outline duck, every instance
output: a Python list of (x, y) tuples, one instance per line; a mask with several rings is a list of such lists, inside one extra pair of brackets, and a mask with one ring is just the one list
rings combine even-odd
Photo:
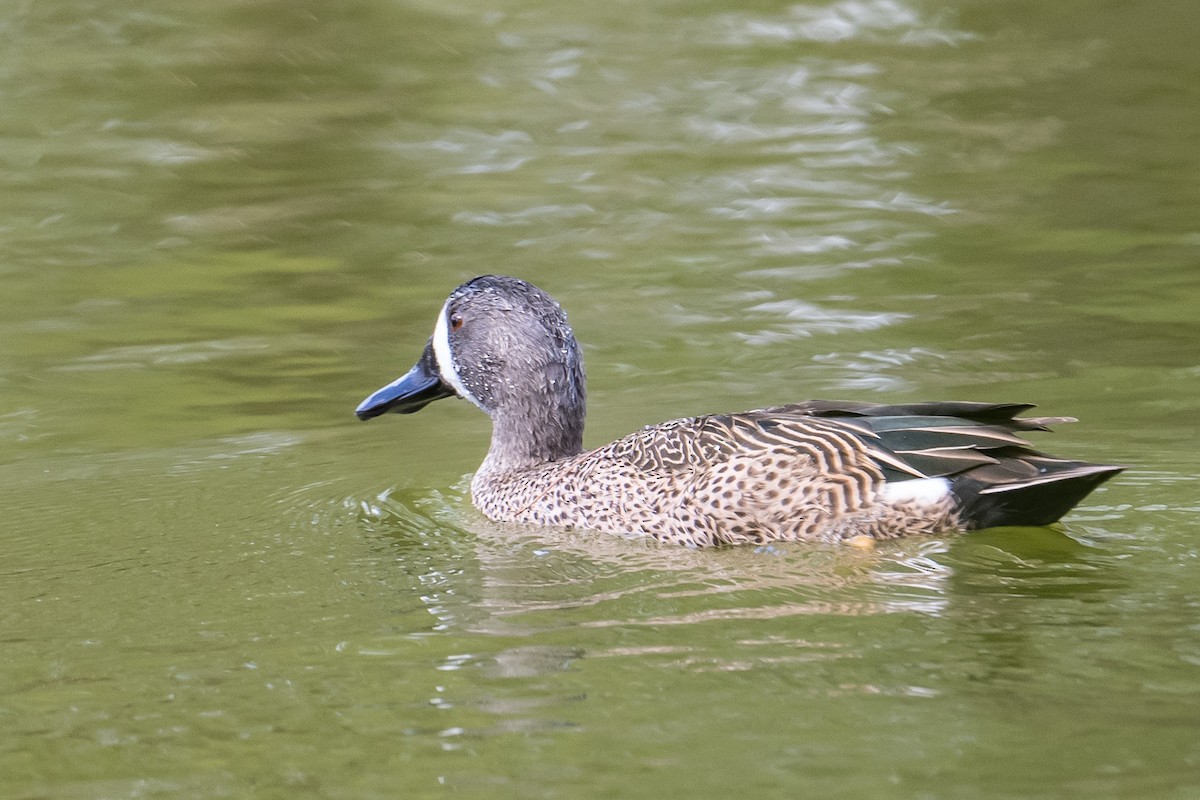
[(420, 358), (407, 373), (366, 397), (354, 412), (363, 422), (389, 412), (411, 414), (442, 398), (465, 398), (492, 418), (490, 449), (469, 484), (472, 503), (489, 520), (640, 536), (696, 547), (781, 542), (863, 542), (1009, 526), (1044, 526), (1054, 523), (1123, 467), (1054, 457), (1035, 450), (1020, 434), (1075, 420), (1071, 417), (1021, 417), (1033, 404), (944, 401), (879, 404), (857, 401), (806, 401), (734, 413), (705, 414), (654, 424), (592, 450), (583, 449), (587, 386), (580, 347), (560, 303), (531, 283), (507, 275), (481, 275), (458, 286), (444, 302)]

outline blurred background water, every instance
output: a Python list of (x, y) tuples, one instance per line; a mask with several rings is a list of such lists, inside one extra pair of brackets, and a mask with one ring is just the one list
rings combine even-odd
[[(595, 4), (262, 0), (12, 3), (0, 15), (0, 793), (12, 798), (577, 796), (1082, 797), (1200, 797), (1200, 531), (1194, 438), (1200, 422), (1200, 201), (1200, 5), (1174, 0), (1128, 4), (875, 0)], [(519, 275), (555, 294), (569, 312), (588, 358), (591, 446), (663, 418), (814, 398), (1023, 400), (1082, 420), (1044, 443), (1053, 452), (1132, 465), (1058, 527), (907, 540), (866, 553), (811, 545), (701, 552), (600, 536), (493, 526), (468, 507), (464, 480), (485, 452), (488, 421), (466, 403), (440, 403), (417, 416), (356, 423), (353, 406), (415, 359), (448, 290), (485, 271)]]

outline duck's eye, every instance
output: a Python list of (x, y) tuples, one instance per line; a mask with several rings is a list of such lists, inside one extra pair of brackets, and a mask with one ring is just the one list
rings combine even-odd
[(463, 317), (459, 314), (452, 314), (449, 319), (451, 330), (459, 330), (463, 324)]

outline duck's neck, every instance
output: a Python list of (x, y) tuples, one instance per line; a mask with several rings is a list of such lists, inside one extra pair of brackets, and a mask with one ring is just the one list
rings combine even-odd
[(532, 398), (510, 402), (492, 412), (493, 428), (490, 449), (480, 469), (481, 474), (526, 469), (579, 454), (583, 449), (582, 445), (585, 411), (584, 395), (580, 393), (574, 397)]

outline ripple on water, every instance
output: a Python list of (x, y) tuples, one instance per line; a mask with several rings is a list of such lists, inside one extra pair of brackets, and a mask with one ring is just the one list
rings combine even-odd
[(867, 312), (844, 309), (835, 310), (795, 298), (758, 304), (747, 309), (751, 313), (774, 320), (769, 325), (756, 331), (736, 332), (737, 338), (750, 345), (766, 345), (801, 337), (849, 331), (869, 331), (889, 326), (908, 318), (908, 314), (893, 312)]
[(786, 12), (772, 17), (731, 14), (723, 17), (722, 42), (731, 45), (748, 47), (774, 43), (810, 42), (831, 43), (851, 40), (888, 41), (904, 45), (923, 46), (938, 44), (955, 44), (975, 37), (970, 33), (942, 28), (932, 23), (909, 5), (895, 0), (843, 0), (823, 6), (801, 4), (789, 6)]
[(226, 339), (145, 345), (130, 345), (111, 348), (77, 358), (72, 362), (51, 369), (67, 372), (119, 369), (138, 369), (166, 365), (199, 363), (249, 354), (259, 354), (271, 349), (272, 341), (262, 337), (236, 337)]

